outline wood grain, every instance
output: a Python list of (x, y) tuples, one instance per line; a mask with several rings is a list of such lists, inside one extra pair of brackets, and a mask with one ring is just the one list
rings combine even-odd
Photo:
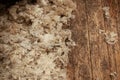
[[(71, 22), (71, 29), (73, 32), (73, 38), (77, 45), (76, 46), (72, 51), (70, 55), (69, 53), (70, 62), (68, 66), (69, 67), (68, 69), (69, 74), (68, 72), (68, 77), (69, 79), (67, 80), (92, 80), (91, 65), (90, 53), (89, 44), (88, 30), (87, 21), (86, 23), (87, 19), (86, 8), (85, 0), (73, 0), (76, 2), (77, 6), (77, 8), (75, 12), (76, 18), (75, 20)], [(71, 71), (69, 71), (70, 68)]]
[(120, 0), (118, 0), (116, 1), (117, 5), (116, 12), (113, 12), (117, 14), (117, 29), (118, 37), (118, 41), (117, 46), (113, 49), (115, 49), (116, 57), (115, 56), (116, 62), (117, 71), (117, 75), (118, 79), (117, 77), (118, 80), (120, 79)]
[(109, 77), (109, 59), (108, 61), (109, 57), (108, 54), (107, 45), (104, 40), (104, 38), (100, 33), (99, 35), (99, 31), (100, 29), (105, 30), (104, 23), (104, 18), (103, 14), (104, 14), (102, 9), (102, 5), (101, 0), (86, 0), (87, 13), (88, 17), (88, 24), (87, 24), (89, 27), (90, 47), (89, 46), (91, 55), (92, 66), (93, 78), (91, 79), (96, 80), (107, 80), (111, 79)]
[[(77, 45), (76, 47), (72, 49), (71, 54), (70, 52), (69, 56), (68, 73), (68, 80), (120, 80), (120, 47), (119, 49), (120, 43), (120, 0), (75, 0), (73, 1), (77, 3), (77, 8), (75, 11), (76, 18), (71, 22), (71, 29), (73, 34), (73, 38)], [(112, 45), (106, 43), (105, 38), (105, 36), (99, 33), (99, 30), (103, 30), (107, 32), (108, 31), (112, 32), (112, 31), (118, 34), (118, 42)], [(109, 7), (109, 18), (106, 18), (105, 13), (106, 12), (102, 9), (105, 7)], [(117, 74), (114, 74), (115, 73)]]

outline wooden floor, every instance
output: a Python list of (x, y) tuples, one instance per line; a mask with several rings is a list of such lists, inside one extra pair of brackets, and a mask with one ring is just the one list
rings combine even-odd
[[(120, 80), (120, 0), (74, 0), (75, 3), (76, 1), (77, 7), (77, 8), (74, 14), (76, 15), (76, 19), (73, 19), (75, 20), (71, 22), (71, 28), (73, 35), (72, 39), (73, 38), (77, 45), (76, 46), (69, 55), (69, 63), (67, 68), (68, 70), (68, 80)], [(100, 28), (102, 30), (109, 31), (113, 31), (118, 34), (118, 42), (112, 45), (107, 44), (104, 38), (99, 32)], [(110, 17), (108, 18), (106, 18), (105, 13), (103, 10), (104, 7), (109, 7), (110, 9), (109, 8)]]

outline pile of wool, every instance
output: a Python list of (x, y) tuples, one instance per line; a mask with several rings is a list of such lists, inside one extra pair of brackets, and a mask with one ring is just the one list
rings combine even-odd
[(22, 0), (9, 8), (7, 13), (2, 14), (0, 17), (0, 80), (66, 80), (66, 68), (68, 61), (68, 54), (70, 50), (70, 46), (74, 46), (75, 44), (73, 40), (71, 38), (71, 32), (69, 29), (65, 29), (63, 28), (68, 22), (71, 18), (74, 18), (74, 15), (72, 15), (73, 10), (76, 8), (75, 4), (70, 0), (36, 0), (34, 3), (26, 0)]

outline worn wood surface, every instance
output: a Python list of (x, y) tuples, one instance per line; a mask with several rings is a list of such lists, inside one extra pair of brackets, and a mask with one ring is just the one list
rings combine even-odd
[[(76, 47), (74, 47), (69, 55), (69, 63), (67, 68), (68, 70), (68, 80), (120, 80), (120, 0), (72, 0), (77, 4), (77, 8), (75, 11), (76, 18), (71, 22), (71, 28), (73, 35), (72, 37), (76, 43), (77, 44)], [(107, 44), (104, 38), (104, 36), (99, 33), (100, 28), (102, 30), (108, 31), (112, 31), (118, 34), (118, 41), (114, 44), (113, 45)], [(102, 9), (105, 7), (109, 7), (109, 18), (106, 18), (105, 13), (106, 12)]]

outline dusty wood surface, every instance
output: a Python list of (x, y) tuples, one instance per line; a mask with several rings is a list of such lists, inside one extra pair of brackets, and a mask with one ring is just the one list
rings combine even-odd
[[(67, 68), (68, 70), (68, 80), (120, 80), (120, 0), (74, 0), (75, 3), (76, 1), (77, 7), (77, 8), (74, 14), (76, 15), (76, 19), (73, 19), (75, 20), (71, 22), (71, 27), (70, 27), (73, 33), (73, 38), (77, 45), (76, 46), (69, 55), (69, 63)], [(99, 34), (99, 29), (107, 31), (112, 31), (118, 34), (118, 42), (113, 45), (111, 45), (107, 44), (105, 40), (103, 35)], [(105, 12), (103, 9), (105, 7), (109, 7), (110, 9), (109, 8), (110, 17), (106, 19)]]

